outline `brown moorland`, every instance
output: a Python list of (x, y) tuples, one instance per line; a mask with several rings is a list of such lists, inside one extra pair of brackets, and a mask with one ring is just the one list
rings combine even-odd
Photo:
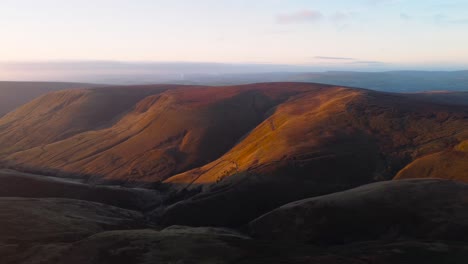
[[(391, 179), (397, 172), (416, 159), (452, 148), (468, 138), (468, 107), (462, 104), (448, 104), (440, 100), (428, 99), (426, 95), (384, 93), (360, 89), (303, 83), (267, 83), (224, 87), (172, 86), (108, 88), (102, 97), (98, 96), (102, 90), (82, 90), (51, 94), (42, 98), (43, 103), (34, 102), (3, 118), (0, 133), (6, 133), (3, 142), (3, 159), (9, 166), (39, 170), (52, 170), (72, 174), (91, 176), (94, 181), (114, 181), (143, 184), (163, 181), (171, 194), (165, 205), (172, 205), (155, 210), (153, 215), (163, 225), (173, 224), (239, 226), (280, 205), (296, 200), (343, 190), (378, 180)], [(128, 94), (136, 91), (136, 95), (130, 99)], [(64, 107), (47, 107), (53, 103)]]
[[(16, 165), (60, 170), (71, 174), (86, 174), (109, 180), (120, 180), (134, 182), (156, 182), (192, 168), (203, 165), (217, 158), (231, 148), (243, 136), (261, 122), (271, 109), (295, 95), (314, 89), (324, 89), (329, 86), (300, 84), (295, 85), (267, 84), (225, 87), (182, 87), (170, 89), (162, 93), (149, 96), (136, 103), (132, 110), (124, 115), (111, 126), (101, 129), (96, 129), (96, 122), (86, 122), (93, 125), (89, 132), (77, 133), (65, 139), (47, 145), (43, 145), (10, 155), (7, 160)], [(56, 116), (61, 120), (75, 120), (75, 117), (66, 116), (69, 111), (64, 112), (59, 109), (49, 115)], [(6, 130), (15, 136), (17, 131), (32, 131), (32, 128), (15, 127), (7, 126)], [(99, 102), (98, 107), (107, 108), (115, 104), (115, 99), (110, 102)], [(46, 115), (43, 125), (50, 129), (49, 122), (54, 125), (55, 121)], [(94, 113), (97, 109), (88, 106), (87, 111)], [(107, 96), (112, 96), (113, 91), (109, 89)], [(91, 93), (86, 90), (79, 93)]]

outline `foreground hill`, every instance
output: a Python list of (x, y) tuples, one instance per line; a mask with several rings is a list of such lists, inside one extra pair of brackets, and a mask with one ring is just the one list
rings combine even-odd
[(155, 191), (142, 189), (126, 188), (115, 186), (110, 186), (88, 185), (79, 180), (65, 179), (47, 176), (30, 174), (7, 170), (0, 170), (0, 197), (50, 198), (58, 198), (77, 199), (79, 200), (97, 202), (133, 210), (144, 210), (158, 206), (161, 202), (161, 196)]
[(294, 202), (283, 206), (268, 213), (251, 222), (249, 226), (253, 236), (259, 238), (281, 240), (302, 241), (314, 244), (341, 244), (361, 241), (411, 239), (466, 241), (468, 230), (468, 199), (468, 185), (446, 180), (408, 180), (404, 181), (393, 181), (370, 184), (351, 190)]
[(344, 192), (300, 201), (281, 207), (251, 222), (247, 233), (226, 228), (173, 226), (165, 228), (156, 228), (144, 219), (141, 213), (95, 203), (65, 199), (44, 199), (0, 198), (0, 252), (3, 264), (34, 263), (60, 264), (67, 263), (123, 264), (128, 263), (293, 263), (362, 264), (367, 263), (382, 264), (405, 263), (464, 263), (468, 257), (466, 199), (468, 192), (467, 185), (448, 181), (434, 180), (411, 180), (372, 184)]
[(32, 100), (40, 96), (50, 92), (67, 89), (80, 88), (92, 87), (97, 86), (92, 84), (70, 83), (48, 82), (6, 82), (0, 81), (0, 117), (22, 105), (27, 103)]
[[(211, 74), (185, 74), (184, 80), (175, 80), (169, 83), (178, 83), (208, 85), (228, 85), (265, 82), (298, 82), (321, 83), (339, 86), (345, 86), (358, 87), (375, 90), (389, 92), (413, 92), (436, 91), (446, 90), (447, 91), (468, 91), (468, 71), (402, 71), (368, 72), (337, 71), (319, 72), (305, 72), (300, 73), (289, 70), (283, 73), (284, 69), (278, 69), (268, 73), (232, 74), (219, 74), (215, 75)], [(153, 82), (159, 82), (154, 79)]]
[(44, 199), (22, 198), (0, 198), (0, 223), (2, 227), (0, 230), (0, 244), (9, 243), (15, 244), (28, 243), (40, 243), (65, 242), (76, 241), (96, 233), (108, 230), (125, 229), (139, 227), (143, 221), (143, 217), (141, 213), (101, 204), (77, 200), (48, 198)]

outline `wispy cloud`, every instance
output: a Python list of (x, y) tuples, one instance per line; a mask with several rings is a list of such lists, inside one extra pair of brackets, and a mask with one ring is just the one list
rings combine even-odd
[(351, 63), (358, 64), (382, 64), (385, 62), (377, 61), (362, 61), (358, 60)]
[(355, 18), (358, 13), (355, 11), (337, 11), (333, 13), (326, 14), (318, 10), (300, 10), (300, 11), (288, 13), (277, 14), (275, 17), (276, 22), (279, 24), (288, 24), (309, 23), (313, 23), (318, 22), (324, 20), (331, 23), (341, 29), (348, 25)]
[(347, 57), (326, 56), (315, 56), (314, 59), (318, 59), (318, 60), (330, 62), (334, 63), (347, 64), (384, 64), (384, 62), (372, 60), (363, 60), (355, 58)]
[(468, 19), (452, 19), (454, 20), (450, 20), (449, 22), (455, 24), (468, 24)]
[(412, 17), (405, 13), (401, 13), (400, 16), (401, 19), (404, 20), (411, 20), (412, 18)]
[(367, 0), (367, 3), (375, 5), (382, 4), (391, 4), (400, 2), (400, 0)]
[(455, 18), (448, 16), (444, 14), (437, 14), (433, 16), (435, 23), (443, 25), (444, 24), (468, 24), (468, 18)]
[(345, 57), (338, 57), (322, 56), (316, 56), (313, 58), (323, 60), (343, 60), (350, 61), (354, 61), (357, 59)]
[(323, 18), (323, 14), (319, 11), (313, 10), (302, 10), (297, 12), (291, 13), (278, 14), (276, 17), (276, 22), (280, 24), (305, 23), (303, 22), (316, 22), (322, 19)]
[(335, 22), (341, 22), (349, 19), (352, 18), (353, 14), (352, 12), (348, 12), (338, 11), (331, 15), (330, 14), (330, 19)]

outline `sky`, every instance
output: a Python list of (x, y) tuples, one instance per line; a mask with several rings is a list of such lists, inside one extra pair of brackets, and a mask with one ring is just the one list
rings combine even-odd
[(276, 65), (292, 65), (323, 69), (418, 69), (468, 69), (468, 0), (142, 0), (0, 0), (0, 67), (7, 68), (12, 64), (53, 62), (112, 61), (140, 63), (157, 62), (195, 62)]

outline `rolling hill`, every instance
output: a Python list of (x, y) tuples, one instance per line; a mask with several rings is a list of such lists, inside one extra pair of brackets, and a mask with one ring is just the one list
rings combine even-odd
[(29, 103), (0, 119), (0, 155), (4, 166), (34, 173), (81, 178), (90, 183), (120, 183), (143, 186), (160, 186), (169, 194), (165, 206), (154, 211), (153, 215), (163, 225), (173, 224), (239, 226), (277, 206), (299, 199), (336, 192), (379, 180), (390, 179), (408, 164), (432, 154), (449, 150), (468, 138), (468, 106), (461, 101), (450, 101), (457, 96), (450, 94), (396, 94), (336, 86), (301, 83), (265, 83), (248, 85), (217, 87), (164, 85), (83, 89), (50, 93)]
[(447, 180), (433, 179), (409, 180), (380, 182), (345, 191), (298, 201), (282, 206), (252, 221), (249, 225), (252, 237), (277, 240), (301, 241), (314, 244), (343, 244), (362, 241), (413, 239), (464, 241), (466, 238), (464, 234), (468, 231), (467, 220), (468, 215), (466, 211), (467, 203), (468, 185)]
[(101, 85), (78, 83), (43, 82), (12, 82), (0, 81), (0, 117), (22, 105), (27, 103), (32, 100), (40, 96), (50, 92), (61, 90), (79, 88), (83, 88), (96, 87)]
[[(407, 164), (414, 160), (432, 153), (448, 149), (468, 137), (467, 108), (463, 106), (446, 105), (428, 102), (412, 96), (382, 93), (344, 88), (331, 88), (324, 91), (312, 92), (280, 105), (274, 113), (252, 131), (230, 151), (217, 160), (202, 167), (169, 178), (166, 182), (172, 184), (182, 198), (187, 193), (196, 193), (191, 198), (172, 205), (161, 212), (163, 223), (198, 225), (220, 225), (237, 226), (257, 215), (285, 203), (299, 199), (343, 190), (378, 180), (390, 179)], [(204, 214), (194, 214), (203, 210)]]
[[(0, 124), (6, 124), (0, 145), (5, 151), (10, 149), (23, 150), (8, 156), (7, 160), (16, 165), (57, 170), (73, 174), (84, 174), (110, 180), (120, 180), (134, 182), (154, 182), (163, 180), (174, 174), (202, 165), (217, 158), (228, 150), (242, 137), (262, 121), (267, 112), (278, 104), (301, 92), (320, 86), (300, 85), (286, 89), (279, 85), (268, 85), (262, 85), (227, 87), (174, 87), (164, 92), (153, 91), (153, 95), (133, 101), (129, 100), (127, 93), (122, 93), (122, 99), (127, 103), (135, 103), (132, 107), (119, 108), (114, 98), (117, 90), (113, 89), (105, 93), (103, 89), (72, 91), (91, 95), (79, 101), (78, 107), (86, 108), (86, 111), (72, 111), (78, 115), (89, 113), (94, 119), (84, 118), (86, 127), (82, 127), (75, 116), (68, 116), (70, 107), (48, 111), (39, 122), (25, 113), (30, 106), (26, 106), (0, 120)], [(25, 137), (29, 140), (34, 139), (38, 142), (50, 143), (34, 147), (30, 142), (23, 144), (9, 138), (20, 136), (22, 131), (31, 131), (45, 128), (49, 131), (52, 126), (59, 127), (48, 133), (40, 133), (36, 136)], [(18, 116), (23, 125), (18, 127), (9, 123), (9, 119)], [(62, 126), (61, 119), (72, 123), (73, 132), (88, 129), (82, 133), (71, 134), (69, 123)], [(112, 119), (105, 115), (98, 119), (95, 113), (99, 113), (105, 108), (111, 115)], [(104, 93), (108, 101), (95, 99), (97, 93)], [(32, 119), (31, 126), (25, 127), (24, 115)], [(100, 129), (96, 129), (104, 123), (113, 120), (114, 124)], [(55, 94), (51, 94), (41, 99), (56, 101)], [(115, 113), (121, 113), (125, 108), (128, 112), (114, 120)], [(142, 89), (134, 88), (125, 91), (132, 94)], [(63, 138), (64, 130), (68, 132), (69, 137)], [(11, 141), (17, 143), (10, 146)]]
[(143, 211), (149, 208), (152, 208), (160, 204), (162, 199), (158, 192), (152, 190), (132, 188), (125, 188), (117, 186), (88, 185), (82, 181), (71, 179), (67, 179), (24, 173), (8, 170), (0, 170), (0, 197), (46, 198), (54, 198), (73, 199), (101, 203), (132, 210), (138, 210)]
[(128, 111), (140, 100), (151, 94), (160, 92), (168, 89), (157, 86), (143, 86), (141, 87), (120, 87), (89, 89), (77, 89), (53, 92), (35, 99), (0, 119), (0, 154), (6, 154), (24, 150), (65, 139), (76, 134), (109, 126), (118, 121), (121, 115)]

